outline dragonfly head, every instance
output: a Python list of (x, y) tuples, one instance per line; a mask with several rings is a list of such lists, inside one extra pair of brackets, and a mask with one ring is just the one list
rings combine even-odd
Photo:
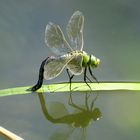
[(96, 57), (92, 55), (90, 56), (91, 60), (91, 64), (90, 64), (93, 68), (97, 67), (100, 63), (100, 59), (96, 58)]

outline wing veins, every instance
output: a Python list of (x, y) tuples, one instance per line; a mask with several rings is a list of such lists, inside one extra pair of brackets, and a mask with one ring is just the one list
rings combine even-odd
[[(53, 57), (51, 58), (50, 56), (50, 58), (46, 63), (44, 67), (44, 76), (46, 80), (49, 80), (54, 78), (58, 76), (63, 70), (67, 65), (75, 56), (76, 55), (71, 55), (70, 53), (59, 57)], [(69, 59), (67, 58), (65, 57), (69, 57)], [(61, 62), (61, 60), (63, 61), (65, 62)]]

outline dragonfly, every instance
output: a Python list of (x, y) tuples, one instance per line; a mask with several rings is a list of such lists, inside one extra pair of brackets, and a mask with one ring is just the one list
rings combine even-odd
[(32, 91), (35, 91), (41, 88), (44, 79), (49, 80), (53, 79), (56, 77), (66, 68), (67, 73), (69, 77), (70, 86), (70, 90), (71, 90), (71, 86), (72, 78), (76, 75), (80, 75), (84, 72), (84, 82), (90, 87), (87, 81), (88, 79), (91, 83), (92, 81), (88, 78), (87, 74), (87, 70), (89, 70), (89, 72), (93, 79), (98, 82), (96, 78), (93, 74), (91, 68), (95, 68), (99, 65), (100, 61), (100, 59), (96, 57), (92, 54), (87, 54), (83, 49), (84, 44), (83, 37), (84, 17), (81, 11), (75, 11), (72, 16), (71, 16), (66, 28), (67, 33), (70, 43), (70, 44), (67, 42), (65, 37), (59, 25), (50, 22), (46, 25), (45, 34), (45, 43), (52, 51), (55, 55), (56, 56), (51, 56), (46, 58), (41, 64), (39, 72), (39, 77), (36, 85), (29, 89)]

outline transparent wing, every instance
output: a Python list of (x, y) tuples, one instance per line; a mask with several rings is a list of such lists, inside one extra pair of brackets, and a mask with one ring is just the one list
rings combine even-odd
[(76, 11), (71, 17), (68, 23), (67, 28), (67, 33), (69, 38), (71, 42), (71, 46), (75, 47), (75, 50), (83, 50), (83, 30), (84, 22), (84, 18), (83, 14), (79, 11)]
[(68, 63), (73, 57), (72, 55), (66, 54), (64, 55), (63, 55), (59, 57), (50, 57), (44, 66), (44, 77), (47, 81), (48, 80), (52, 79), (58, 76), (63, 70)]
[(78, 55), (74, 55), (74, 56), (67, 65), (67, 67), (70, 71), (72, 74), (76, 75), (80, 75), (83, 71), (82, 65), (83, 57), (81, 54), (76, 54)]
[(52, 49), (52, 50), (55, 54), (60, 55), (65, 54), (72, 51), (72, 49), (67, 42), (62, 31), (61, 30), (59, 26), (53, 23), (48, 23), (50, 24), (47, 24), (45, 32), (45, 42), (48, 47)]

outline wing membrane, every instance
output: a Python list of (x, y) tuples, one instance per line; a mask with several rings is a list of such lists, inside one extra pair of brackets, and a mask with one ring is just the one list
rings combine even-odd
[(59, 57), (50, 57), (48, 61), (46, 63), (44, 67), (44, 77), (47, 81), (48, 80), (52, 79), (56, 77), (60, 74), (67, 64), (73, 57), (74, 56), (70, 55), (67, 54)]
[(71, 17), (68, 23), (67, 28), (67, 33), (69, 38), (71, 42), (71, 44), (74, 48), (75, 46), (75, 50), (83, 50), (83, 30), (84, 22), (84, 18), (83, 14), (79, 11), (76, 11)]
[(50, 24), (47, 24), (45, 32), (45, 42), (48, 47), (50, 47), (55, 54), (60, 55), (65, 54), (72, 51), (72, 49), (67, 42), (62, 31), (61, 30), (59, 26), (53, 23), (48, 23)]
[(83, 71), (82, 65), (83, 57), (81, 54), (76, 54), (78, 55), (74, 55), (74, 56), (67, 65), (67, 67), (70, 71), (72, 74), (76, 75), (80, 75)]
[(44, 77), (47, 81), (48, 80), (52, 79), (56, 77), (62, 72), (65, 67), (67, 67), (70, 71), (72, 74), (77, 75), (81, 74), (83, 70), (82, 67), (83, 56), (79, 53), (80, 54), (76, 53), (68, 53), (70, 54), (66, 54), (59, 57), (50, 57), (48, 61), (46, 63), (44, 67)]

